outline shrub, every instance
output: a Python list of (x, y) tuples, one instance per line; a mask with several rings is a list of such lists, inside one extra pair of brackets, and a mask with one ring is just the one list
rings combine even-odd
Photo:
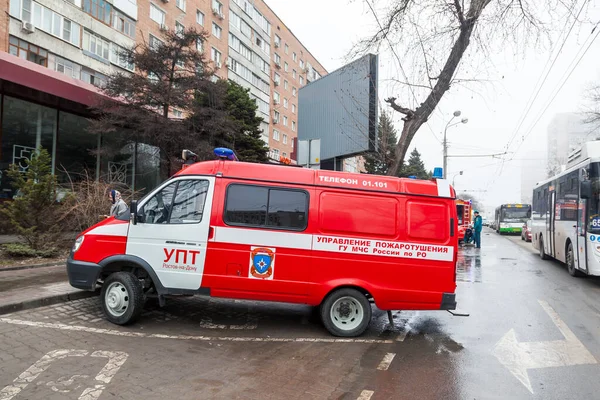
[(133, 194), (128, 188), (122, 185), (93, 180), (89, 175), (84, 175), (83, 178), (77, 181), (71, 181), (70, 185), (69, 192), (62, 201), (65, 224), (70, 230), (80, 232), (99, 222), (103, 217), (109, 213), (111, 204), (108, 199), (108, 195), (111, 190), (115, 189), (120, 191), (124, 201), (129, 205)]
[(2, 249), (5, 254), (14, 258), (32, 258), (34, 257), (51, 258), (58, 256), (61, 252), (56, 248), (49, 248), (41, 250), (36, 250), (32, 248), (28, 245), (23, 243), (13, 243), (9, 244), (2, 245)]
[(57, 243), (60, 239), (63, 226), (63, 215), (60, 209), (61, 205), (56, 201), (58, 184), (51, 172), (51, 157), (45, 149), (39, 149), (29, 161), (27, 159), (25, 168), (12, 164), (7, 174), (17, 194), (12, 201), (4, 202), (0, 208), (0, 215), (6, 218), (8, 224), (18, 236), (22, 238), (30, 248), (37, 251), (55, 248)]

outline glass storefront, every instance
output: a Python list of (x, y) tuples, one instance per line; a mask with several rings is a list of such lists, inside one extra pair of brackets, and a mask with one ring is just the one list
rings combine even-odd
[(26, 166), (25, 161), (40, 147), (45, 149), (52, 155), (52, 170), (57, 176), (59, 183), (68, 186), (70, 181), (77, 181), (86, 177), (116, 184), (115, 188), (127, 188), (146, 193), (160, 184), (166, 177), (161, 174), (160, 151), (157, 147), (148, 144), (130, 142), (126, 131), (108, 133), (100, 137), (88, 132), (89, 121), (86, 117), (5, 95), (0, 95), (0, 198), (11, 198), (14, 194), (6, 173), (12, 163), (25, 170)]

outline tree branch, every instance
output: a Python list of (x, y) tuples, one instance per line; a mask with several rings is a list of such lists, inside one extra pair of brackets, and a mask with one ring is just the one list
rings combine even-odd
[(459, 4), (459, 0), (454, 0), (454, 5), (456, 10), (456, 14), (461, 26), (465, 26), (466, 23), (464, 15), (463, 10), (460, 3)]
[(396, 99), (395, 97), (391, 97), (384, 100), (395, 110), (405, 115), (405, 117), (401, 120), (407, 121), (413, 118), (414, 116), (414, 111), (408, 108), (402, 106), (396, 103)]

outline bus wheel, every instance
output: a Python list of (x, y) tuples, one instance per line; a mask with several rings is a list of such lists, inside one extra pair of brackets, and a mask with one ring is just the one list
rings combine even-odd
[(541, 235), (539, 241), (540, 251), (539, 249), (540, 258), (543, 260), (547, 260), (548, 258), (548, 257), (545, 252), (544, 247), (544, 243), (542, 238)]
[(573, 247), (571, 243), (569, 243), (567, 248), (566, 259), (567, 268), (570, 275), (574, 277), (579, 277), (584, 275), (575, 267), (574, 254)]
[(120, 325), (128, 324), (133, 322), (138, 318), (142, 311), (144, 302), (143, 286), (136, 276), (129, 272), (117, 272), (110, 275), (104, 282), (101, 293), (101, 297), (102, 307), (105, 315), (110, 322)]
[(344, 288), (335, 291), (329, 295), (323, 303), (321, 309), (321, 318), (324, 325), (333, 336), (350, 337), (360, 336), (367, 328), (370, 322), (372, 312), (370, 304), (365, 295), (354, 289), (348, 288)]

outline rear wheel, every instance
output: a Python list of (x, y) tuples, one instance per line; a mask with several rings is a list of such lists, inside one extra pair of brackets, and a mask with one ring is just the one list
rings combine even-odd
[(547, 260), (548, 258), (548, 257), (545, 252), (544, 247), (544, 243), (542, 237), (540, 236), (539, 244), (540, 248), (539, 252), (541, 260)]
[(130, 272), (117, 272), (110, 275), (104, 282), (101, 293), (102, 307), (105, 315), (110, 322), (120, 325), (125, 325), (133, 322), (138, 318), (142, 311), (145, 298), (142, 285), (138, 278)]
[(575, 267), (574, 253), (572, 243), (569, 243), (567, 247), (566, 258), (566, 262), (568, 271), (570, 275), (574, 277), (579, 277), (584, 275)]
[(333, 336), (350, 337), (360, 336), (367, 328), (370, 322), (372, 312), (370, 304), (365, 295), (357, 290), (349, 288), (346, 288), (337, 290), (329, 295), (323, 303), (321, 307), (321, 318), (324, 325)]

